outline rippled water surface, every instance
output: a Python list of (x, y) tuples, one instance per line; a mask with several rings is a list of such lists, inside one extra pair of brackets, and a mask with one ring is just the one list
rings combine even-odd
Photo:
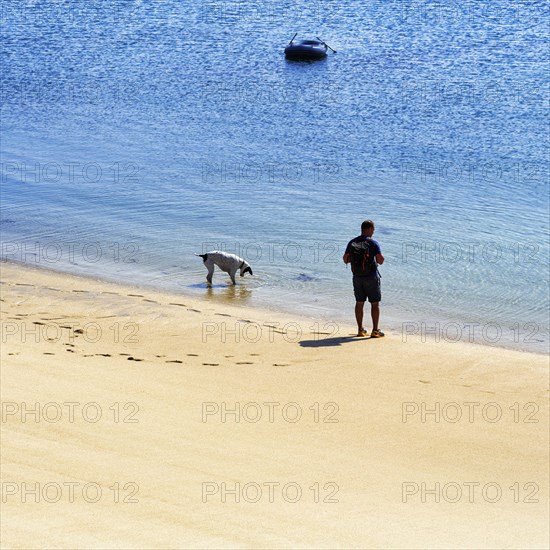
[[(344, 244), (358, 233), (361, 219), (372, 217), (387, 262), (382, 268), (384, 320), (395, 328), (406, 322), (409, 331), (441, 325), (451, 340), (460, 326), (463, 339), (472, 333), (477, 340), (541, 351), (548, 348), (548, 93), (547, 4), (543, 2), (361, 2), (192, 2), (178, 1), (25, 2), (6, 0), (2, 9), (2, 257), (58, 269), (250, 304), (289, 309), (334, 319), (352, 319), (351, 275), (341, 262)], [(224, 274), (215, 275), (216, 286), (207, 294), (202, 263), (192, 253), (224, 248), (245, 257), (253, 266), (255, 277), (242, 279), (240, 289), (227, 289)], [(320, 36), (338, 52), (317, 63), (285, 62), (282, 49), (296, 31), (300, 37)]]

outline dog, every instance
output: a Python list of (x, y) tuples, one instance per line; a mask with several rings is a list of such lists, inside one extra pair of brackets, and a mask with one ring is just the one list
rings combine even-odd
[(236, 284), (235, 276), (238, 270), (240, 270), (240, 276), (243, 277), (247, 273), (253, 274), (251, 267), (245, 260), (233, 254), (217, 251), (212, 251), (205, 254), (195, 254), (203, 259), (204, 265), (208, 268), (208, 273), (206, 278), (208, 283), (212, 285), (212, 277), (216, 266), (223, 271), (229, 274), (233, 284)]

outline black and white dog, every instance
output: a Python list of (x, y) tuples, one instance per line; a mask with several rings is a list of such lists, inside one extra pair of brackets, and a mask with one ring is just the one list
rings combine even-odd
[(212, 284), (212, 277), (216, 266), (223, 271), (229, 274), (233, 284), (236, 284), (235, 275), (239, 269), (241, 278), (247, 272), (253, 275), (250, 265), (244, 260), (236, 255), (218, 251), (212, 251), (205, 254), (194, 254), (203, 258), (204, 265), (208, 268), (207, 280), (209, 284)]

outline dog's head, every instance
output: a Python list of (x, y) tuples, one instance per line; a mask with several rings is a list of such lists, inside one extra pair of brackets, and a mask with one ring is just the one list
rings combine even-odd
[(250, 275), (254, 275), (253, 274), (252, 270), (249, 264), (245, 261), (243, 261), (240, 267), (240, 276), (243, 277), (246, 273), (250, 273)]

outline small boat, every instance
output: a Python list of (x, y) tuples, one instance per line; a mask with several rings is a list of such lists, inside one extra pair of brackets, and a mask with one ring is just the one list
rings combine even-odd
[(292, 39), (285, 49), (285, 55), (287, 59), (296, 60), (316, 60), (324, 58), (327, 56), (327, 45), (321, 41), (308, 39), (309, 40), (301, 40), (295, 43)]

